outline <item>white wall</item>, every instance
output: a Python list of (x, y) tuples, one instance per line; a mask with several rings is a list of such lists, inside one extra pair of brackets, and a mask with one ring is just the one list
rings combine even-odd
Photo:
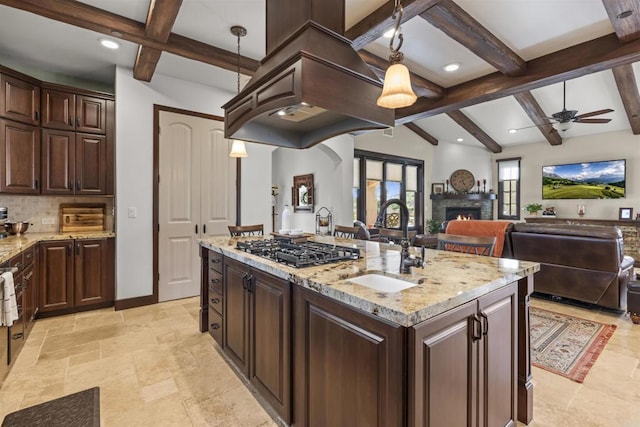
[(271, 215), (271, 200), (272, 152), (277, 148), (275, 147), (262, 144), (246, 143), (248, 157), (241, 159), (241, 225), (263, 224), (265, 234), (269, 234), (272, 230), (271, 225), (272, 220)]
[[(118, 300), (152, 294), (154, 273), (152, 269), (153, 251), (152, 243), (153, 189), (153, 104), (223, 116), (221, 106), (234, 94), (217, 89), (164, 76), (156, 73), (149, 84), (133, 79), (131, 69), (116, 67), (116, 181), (117, 267), (117, 281), (116, 296)], [(252, 222), (260, 217), (252, 214), (250, 201), (254, 201), (255, 212), (270, 212), (270, 193), (266, 191), (266, 198), (262, 199), (264, 191), (262, 183), (271, 181), (270, 172), (267, 166), (269, 157), (261, 148), (248, 147), (249, 154), (256, 156), (243, 160), (242, 210)], [(137, 218), (127, 218), (127, 207), (137, 207)]]
[[(586, 207), (585, 219), (618, 219), (619, 207), (632, 207), (635, 213), (640, 212), (640, 136), (632, 134), (630, 130), (593, 135), (564, 140), (562, 145), (552, 146), (546, 143), (540, 143), (520, 145), (504, 149), (502, 153), (494, 156), (495, 159), (521, 157), (521, 205), (532, 203), (540, 203), (545, 207), (555, 206), (558, 217), (569, 218), (577, 218), (577, 203), (583, 203)], [(596, 200), (542, 200), (542, 166), (566, 163), (577, 163), (585, 161), (600, 161), (626, 158), (626, 198), (622, 199)], [(497, 177), (493, 185), (497, 187)]]
[(353, 151), (354, 145), (352, 136), (347, 134), (329, 139), (306, 150), (301, 150), (286, 148), (277, 148), (272, 155), (272, 184), (278, 186), (280, 193), (277, 197), (277, 207), (276, 230), (281, 228), (281, 215), (284, 204), (291, 206), (291, 191), (294, 175), (314, 174), (314, 212), (296, 212), (291, 215), (291, 228), (300, 228), (307, 232), (315, 232), (315, 214), (320, 207), (325, 207), (331, 211), (334, 224), (352, 225), (352, 213)]
[[(440, 143), (434, 150), (434, 157), (432, 167), (431, 175), (433, 182), (440, 183), (446, 183), (446, 181), (455, 170), (462, 169), (466, 169), (472, 172), (476, 180), (482, 182), (486, 178), (486, 191), (492, 189), (492, 171), (492, 153), (485, 148), (466, 145), (455, 143)], [(431, 188), (429, 187), (426, 192), (430, 193)], [(474, 185), (473, 191), (478, 190)], [(452, 187), (448, 188), (453, 191)]]

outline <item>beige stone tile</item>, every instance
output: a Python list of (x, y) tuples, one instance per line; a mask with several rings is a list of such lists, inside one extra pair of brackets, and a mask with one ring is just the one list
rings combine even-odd
[(126, 334), (130, 332), (123, 326), (117, 325), (108, 325), (104, 326), (98, 326), (93, 328), (61, 334), (56, 336), (47, 336), (42, 346), (42, 352), (50, 352), (67, 348), (72, 346), (89, 343), (89, 342), (103, 340)]
[(584, 423), (583, 425), (606, 426), (633, 426), (637, 426), (640, 419), (640, 405), (632, 403), (614, 396), (609, 395), (606, 391), (596, 390), (585, 387), (576, 397), (568, 409)]
[(40, 319), (37, 320), (34, 325), (31, 333), (36, 334), (47, 331), (53, 329), (65, 327), (73, 327), (75, 323), (75, 315), (69, 314), (70, 315), (59, 316)]
[(100, 349), (72, 356), (69, 357), (69, 365), (70, 367), (98, 360), (101, 358), (101, 352)]
[(133, 353), (134, 365), (141, 385), (149, 385), (171, 378), (179, 373), (184, 374), (196, 371), (198, 367), (197, 363), (190, 353), (185, 349), (170, 351), (163, 348), (161, 352), (156, 349), (142, 350)]
[(558, 408), (567, 408), (575, 396), (583, 386), (583, 385), (556, 374), (534, 367), (532, 367), (532, 373), (534, 388), (534, 399), (541, 399), (551, 403)]
[(120, 335), (104, 339), (100, 342), (101, 347), (102, 357), (110, 357), (127, 354), (132, 354), (133, 352), (145, 349), (154, 349), (158, 344), (155, 335), (145, 331), (137, 332), (132, 331), (129, 333)]
[(101, 415), (102, 418), (115, 416), (123, 412), (140, 410), (144, 405), (141, 394), (141, 388), (136, 375), (134, 374), (119, 378), (115, 380), (105, 382), (100, 385)]
[(135, 374), (135, 370), (132, 357), (129, 353), (125, 355), (104, 358), (95, 361), (69, 367), (67, 379), (70, 383), (76, 383), (87, 388), (99, 385), (103, 383), (116, 380), (119, 378), (130, 376)]
[(124, 326), (124, 319), (120, 311), (116, 312), (112, 311), (111, 312), (101, 313), (96, 314), (82, 317), (77, 317), (75, 321), (75, 331), (79, 331), (85, 329), (91, 329), (95, 328), (97, 323), (101, 326), (114, 325), (120, 325)]
[(139, 427), (146, 427), (150, 426), (159, 427), (190, 427), (192, 424), (186, 410), (180, 401), (172, 396), (145, 403), (142, 408), (122, 412), (114, 416), (105, 417), (104, 427), (118, 426)]
[(141, 392), (142, 399), (146, 403), (156, 400), (164, 398), (169, 396), (178, 394), (178, 389), (174, 379), (170, 377), (169, 379), (150, 385), (142, 387)]
[(187, 407), (205, 400), (230, 391), (238, 387), (244, 387), (243, 383), (233, 371), (225, 363), (214, 366), (203, 367), (197, 371), (176, 377), (175, 379), (183, 400)]
[(42, 351), (39, 356), (38, 363), (41, 363), (48, 360), (63, 359), (83, 354), (84, 353), (100, 350), (100, 342), (96, 341), (91, 341), (89, 342), (80, 344), (58, 349), (53, 351), (45, 352), (47, 351)]
[(12, 368), (9, 374), (3, 383), (2, 388), (15, 389), (30, 389), (37, 388), (65, 381), (68, 364), (68, 360), (64, 359), (60, 360), (53, 360), (30, 367), (16, 366)]

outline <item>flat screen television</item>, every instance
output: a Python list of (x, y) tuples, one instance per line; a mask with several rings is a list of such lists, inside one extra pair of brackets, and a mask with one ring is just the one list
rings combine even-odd
[(625, 197), (625, 176), (626, 160), (610, 160), (602, 161), (542, 166), (542, 199), (612, 199)]

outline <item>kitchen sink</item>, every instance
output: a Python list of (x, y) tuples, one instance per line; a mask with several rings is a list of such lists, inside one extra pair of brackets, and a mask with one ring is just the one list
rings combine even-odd
[(418, 284), (379, 274), (366, 274), (361, 276), (355, 277), (347, 280), (353, 283), (370, 288), (377, 291), (390, 293), (397, 292), (414, 287)]

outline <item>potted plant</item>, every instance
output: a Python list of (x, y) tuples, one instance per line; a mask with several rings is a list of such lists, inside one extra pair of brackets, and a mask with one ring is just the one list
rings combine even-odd
[(427, 221), (427, 227), (429, 234), (436, 234), (440, 232), (442, 224), (442, 222), (434, 219), (431, 219)]
[(537, 212), (542, 210), (542, 204), (536, 203), (530, 203), (526, 205), (525, 205), (523, 209), (528, 212), (532, 215), (537, 215)]

